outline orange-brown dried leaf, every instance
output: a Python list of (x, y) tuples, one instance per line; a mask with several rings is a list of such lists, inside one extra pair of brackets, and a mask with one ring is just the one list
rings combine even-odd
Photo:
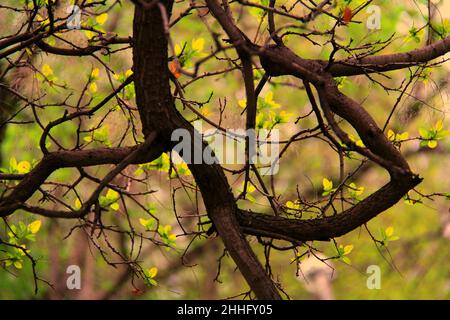
[(343, 14), (342, 18), (345, 23), (347, 23), (351, 21), (352, 17), (352, 12), (351, 8), (347, 6), (347, 7), (344, 8)]
[(174, 78), (179, 78), (181, 75), (180, 70), (181, 72), (181, 67), (179, 62), (176, 60), (174, 60), (170, 62), (169, 67), (170, 72), (176, 77)]

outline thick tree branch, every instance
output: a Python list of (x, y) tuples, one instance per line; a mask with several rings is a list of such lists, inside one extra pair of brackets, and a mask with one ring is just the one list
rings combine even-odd
[[(76, 167), (83, 167), (108, 164), (118, 164), (129, 155), (138, 150), (139, 146), (110, 149), (106, 148), (90, 150), (64, 151), (60, 151), (47, 154), (43, 158), (32, 171), (25, 175), (20, 182), (12, 191), (9, 195), (0, 201), (0, 218), (11, 214), (22, 206), (46, 180), (53, 172), (61, 168)], [(149, 162), (159, 157), (162, 150), (155, 147), (146, 152), (139, 153), (130, 163), (135, 164)]]
[[(410, 171), (408, 164), (401, 154), (387, 138), (368, 112), (359, 104), (339, 91), (333, 79), (334, 74), (325, 69), (325, 64), (321, 61), (303, 59), (295, 54), (288, 48), (282, 45), (259, 47), (248, 41), (244, 43), (237, 41), (244, 38), (241, 32), (233, 23), (216, 0), (207, 0), (208, 6), (223, 28), (234, 42), (238, 42), (240, 50), (246, 50), (260, 57), (261, 64), (269, 76), (292, 75), (313, 84), (318, 91), (322, 107), (328, 115), (328, 119), (333, 122), (331, 111), (349, 122), (358, 133), (367, 148), (355, 148), (355, 150), (381, 164), (391, 174), (391, 181), (372, 195), (339, 215), (311, 220), (293, 220), (276, 217), (275, 220), (266, 216), (240, 211), (239, 220), (245, 231), (256, 235), (300, 241), (313, 240), (325, 240), (344, 234), (365, 223), (400, 200), (407, 192), (419, 183), (422, 179)], [(400, 63), (416, 61), (418, 63), (440, 56), (450, 49), (450, 38), (435, 44), (409, 53), (384, 56), (368, 61), (375, 63)], [(339, 128), (335, 128), (337, 133), (344, 142), (349, 144), (347, 134)]]
[[(169, 149), (172, 144), (171, 135), (174, 130), (182, 128), (188, 131), (192, 139), (192, 154), (203, 154), (204, 150), (209, 148), (205, 143), (199, 144), (195, 142), (201, 139), (190, 123), (185, 120), (176, 110), (169, 86), (169, 71), (167, 66), (168, 56), (167, 51), (168, 45), (160, 10), (156, 8), (148, 9), (142, 7), (135, 9), (133, 32), (134, 37), (133, 60), (137, 104), (143, 125), (143, 131), (146, 136), (151, 129), (156, 130), (160, 135), (162, 144)], [(231, 256), (246, 280), (259, 299), (280, 299), (280, 296), (274, 284), (264, 270), (242, 234), (236, 218), (237, 209), (234, 197), (221, 167), (217, 164), (210, 165), (204, 163), (188, 165), (200, 189), (205, 206), (208, 213)], [(166, 12), (171, 12), (172, 1), (162, 1), (166, 8)], [(189, 159), (185, 158), (185, 162), (194, 163), (193, 158)]]
[[(234, 45), (246, 50), (251, 54), (258, 55), (265, 70), (272, 76), (286, 75), (289, 74), (298, 76), (307, 81), (313, 83), (321, 80), (314, 74), (328, 65), (329, 61), (302, 59), (294, 54), (291, 50), (282, 46), (272, 46), (260, 47), (251, 42), (237, 26), (232, 21), (221, 7), (217, 0), (205, 0), (208, 6), (225, 31), (231, 39)], [(390, 54), (366, 57), (361, 59), (352, 59), (335, 61), (329, 66), (328, 71), (333, 77), (344, 76), (348, 76), (387, 71), (400, 69), (418, 65), (432, 60), (442, 56), (450, 51), (450, 35), (444, 39), (418, 49), (403, 53)]]
[(286, 240), (292, 242), (299, 242), (319, 240), (323, 241), (327, 241), (332, 238), (341, 236), (355, 229), (369, 221), (380, 213), (388, 209), (401, 200), (405, 193), (420, 183), (422, 179), (415, 175), (411, 175), (398, 181), (391, 181), (376, 192), (354, 206), (336, 215), (307, 220), (290, 219), (278, 216), (267, 215), (263, 214), (240, 210), (238, 217), (239, 222), (245, 233), (254, 235)]
[[(444, 55), (450, 51), (450, 35), (444, 39), (418, 49), (403, 53), (399, 53), (382, 55), (370, 56), (360, 59), (356, 59), (340, 60), (333, 62), (328, 71), (335, 77), (344, 76), (351, 76), (376, 72), (382, 72), (401, 69), (419, 65), (420, 64), (428, 62)], [(320, 61), (320, 65), (324, 66), (328, 63), (324, 61)]]

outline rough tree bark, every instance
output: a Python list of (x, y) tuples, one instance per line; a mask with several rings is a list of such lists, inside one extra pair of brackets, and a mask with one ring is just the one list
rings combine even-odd
[[(165, 150), (169, 151), (172, 144), (170, 138), (173, 131), (177, 129), (184, 128), (191, 133), (194, 152), (202, 152), (206, 145), (200, 150), (195, 150), (194, 142), (196, 134), (194, 129), (176, 110), (169, 83), (169, 71), (167, 66), (168, 56), (168, 45), (164, 27), (163, 15), (171, 11), (172, 1), (163, 1), (165, 10), (156, 5), (149, 9), (137, 6), (135, 10), (133, 29), (134, 46), (133, 51), (133, 67), (135, 82), (137, 104), (142, 122), (144, 135), (148, 135), (151, 132), (156, 131), (158, 135), (158, 141), (164, 144)], [(274, 284), (261, 265), (245, 239), (236, 218), (237, 208), (234, 198), (220, 165), (192, 164), (190, 168), (202, 194), (203, 200), (208, 213), (225, 245), (249, 285), (259, 299), (280, 299), (280, 296)]]

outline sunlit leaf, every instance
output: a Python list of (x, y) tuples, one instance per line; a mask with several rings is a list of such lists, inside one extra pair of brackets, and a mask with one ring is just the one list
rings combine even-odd
[(39, 230), (41, 227), (41, 223), (43, 223), (39, 220), (37, 220), (33, 222), (28, 225), (28, 228), (32, 234), (36, 234)]
[(409, 134), (408, 132), (404, 132), (400, 134), (398, 134), (396, 135), (396, 139), (397, 141), (406, 140), (409, 138)]
[(99, 76), (99, 72), (100, 72), (99, 68), (94, 68), (91, 73), (90, 78), (90, 80), (97, 80)]
[(17, 170), (17, 161), (15, 157), (11, 157), (9, 163), (11, 173), (12, 172), (16, 170)]
[(323, 178), (322, 183), (323, 185), (323, 189), (326, 191), (328, 191), (332, 189), (333, 187), (333, 182), (327, 179), (328, 178)]
[(238, 101), (238, 105), (242, 108), (246, 108), (246, 100), (244, 99), (245, 100), (240, 100)]
[(387, 133), (387, 136), (390, 141), (394, 141), (395, 139), (395, 134), (390, 128)]
[(103, 13), (99, 15), (96, 18), (96, 22), (101, 25), (102, 25), (106, 22), (108, 18), (108, 14), (107, 13)]
[(119, 193), (116, 191), (112, 189), (108, 189), (106, 196), (107, 199), (112, 201), (116, 201), (119, 197)]
[(436, 140), (430, 140), (427, 142), (427, 146), (431, 149), (433, 149), (437, 147), (438, 143)]
[(174, 52), (176, 56), (179, 56), (180, 55), (182, 51), (182, 47), (178, 44), (177, 43), (174, 47)]
[(354, 247), (353, 245), (346, 245), (344, 248), (344, 253), (342, 254), (346, 255), (351, 253)]
[(27, 161), (20, 161), (17, 165), (17, 172), (20, 174), (24, 174), (29, 172), (31, 168), (31, 166), (29, 162)]
[(48, 64), (44, 64), (42, 67), (41, 71), (43, 75), (47, 77), (53, 74), (53, 70), (52, 69)]
[(391, 226), (387, 228), (386, 227), (385, 233), (387, 237), (391, 237), (392, 236), (394, 232), (394, 228)]
[(282, 107), (281, 106), (281, 105), (277, 103), (273, 100), (273, 93), (274, 92), (270, 91), (265, 95), (264, 101), (269, 107), (274, 109)]
[(443, 128), (443, 123), (442, 119), (441, 119), (437, 121), (435, 125), (435, 130), (438, 131), (442, 130)]
[(428, 130), (427, 130), (424, 128), (419, 128), (419, 133), (423, 139), (424, 137), (426, 140), (429, 136)]
[(158, 273), (158, 269), (155, 267), (151, 267), (153, 268), (148, 269), (148, 275), (150, 278), (154, 278), (157, 274)]
[(96, 33), (88, 30), (84, 30), (84, 32), (87, 38), (90, 40), (96, 35)]
[(89, 90), (92, 94), (93, 93), (97, 92), (97, 84), (94, 82), (92, 82), (89, 86)]
[(78, 197), (75, 201), (74, 208), (75, 206), (75, 209), (79, 210), (82, 206), (81, 202), (79, 198)]
[(199, 39), (194, 39), (192, 42), (192, 49), (199, 52), (203, 50), (205, 41), (203, 38), (197, 38)]
[(365, 146), (362, 140), (360, 139), (356, 139), (352, 134), (348, 134), (349, 139), (353, 142), (354, 142), (356, 146), (363, 148), (365, 147)]
[(140, 218), (139, 221), (140, 224), (146, 228), (146, 230), (148, 230), (152, 229), (155, 223), (155, 219), (151, 218), (150, 219), (146, 219)]
[(344, 256), (341, 258), (344, 263), (351, 265), (351, 260), (346, 256)]

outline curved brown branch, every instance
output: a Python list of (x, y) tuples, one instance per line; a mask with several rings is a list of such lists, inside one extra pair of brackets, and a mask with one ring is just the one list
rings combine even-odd
[[(291, 50), (282, 46), (276, 46), (260, 47), (251, 42), (244, 34), (229, 18), (221, 7), (217, 0), (205, 0), (208, 6), (225, 31), (232, 40), (234, 45), (246, 50), (251, 54), (258, 55), (264, 68), (270, 75), (275, 76), (290, 74), (299, 76), (312, 83), (319, 80), (315, 75), (317, 71), (326, 67), (329, 62), (322, 60), (314, 60), (302, 59), (294, 54)], [(378, 72), (382, 72), (400, 69), (418, 65), (432, 60), (442, 56), (450, 51), (450, 35), (444, 39), (418, 49), (412, 50), (408, 52), (373, 56), (369, 56), (361, 59), (355, 59), (339, 60), (335, 61), (329, 66), (328, 71), (333, 77), (344, 76), (350, 76)]]
[[(450, 51), (450, 35), (444, 39), (418, 49), (413, 50), (408, 52), (373, 56), (369, 56), (361, 59), (356, 59), (340, 60), (336, 61), (330, 66), (329, 71), (333, 76), (350, 76), (378, 72), (382, 72), (400, 69), (418, 65), (435, 59), (444, 55)], [(325, 66), (328, 63), (324, 61), (320, 61), (321, 65)]]
[[(411, 189), (421, 182), (421, 178), (411, 172), (408, 164), (401, 154), (387, 138), (368, 112), (359, 104), (339, 91), (333, 79), (334, 74), (325, 68), (323, 61), (302, 59), (288, 48), (282, 45), (259, 47), (248, 41), (244, 43), (238, 41), (242, 32), (235, 26), (216, 0), (207, 0), (208, 6), (224, 29), (233, 41), (239, 45), (240, 50), (247, 50), (260, 57), (261, 65), (269, 76), (292, 75), (313, 84), (318, 92), (322, 108), (327, 115), (329, 120), (333, 123), (331, 111), (346, 120), (357, 132), (367, 148), (354, 148), (357, 152), (368, 156), (386, 169), (391, 174), (391, 181), (373, 194), (364, 200), (338, 215), (310, 220), (294, 220), (240, 211), (239, 222), (247, 233), (292, 241), (325, 240), (342, 235), (367, 222), (378, 214), (394, 205)], [(444, 54), (450, 50), (450, 37), (440, 42), (408, 53), (368, 58), (362, 62), (377, 65), (383, 72), (394, 66), (424, 62)], [(344, 143), (348, 143), (347, 134), (335, 126), (335, 131)]]
[(368, 197), (354, 206), (336, 215), (308, 220), (289, 219), (284, 217), (268, 215), (240, 210), (238, 217), (239, 222), (245, 233), (254, 235), (286, 240), (292, 242), (300, 242), (318, 240), (327, 241), (332, 238), (341, 236), (353, 230), (366, 223), (401, 200), (404, 194), (421, 182), (423, 180), (414, 174), (397, 181), (390, 182)]
[[(140, 147), (138, 145), (133, 147), (127, 147), (111, 149), (107, 148), (88, 150), (66, 151), (60, 151), (47, 154), (43, 158), (33, 170), (24, 176), (18, 185), (12, 191), (9, 195), (0, 201), (0, 218), (11, 214), (22, 206), (46, 180), (53, 172), (61, 168), (74, 167), (82, 167), (106, 164), (118, 164)], [(141, 153), (129, 163), (137, 164), (152, 161), (160, 156), (162, 150), (155, 147), (146, 152)]]

